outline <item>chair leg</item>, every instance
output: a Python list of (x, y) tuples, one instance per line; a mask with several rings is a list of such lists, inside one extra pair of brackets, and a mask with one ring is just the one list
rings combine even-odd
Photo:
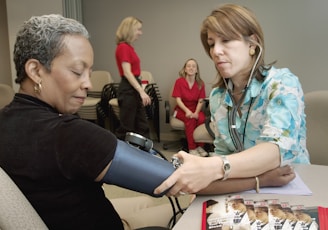
[(171, 141), (163, 143), (163, 149), (166, 150), (171, 149), (179, 151), (181, 150), (189, 152), (188, 151), (188, 147), (186, 138), (182, 138), (179, 140), (175, 141)]
[(98, 118), (96, 122), (98, 125), (104, 128), (105, 128), (105, 118), (99, 117)]

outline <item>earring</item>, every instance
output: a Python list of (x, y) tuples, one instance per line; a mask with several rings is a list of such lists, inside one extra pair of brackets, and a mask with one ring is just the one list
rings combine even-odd
[(42, 81), (40, 79), (40, 82), (34, 85), (34, 92), (36, 93), (40, 93), (42, 89), (42, 83), (41, 85)]
[(250, 56), (253, 56), (255, 53), (255, 49), (254, 48), (250, 48), (249, 53)]

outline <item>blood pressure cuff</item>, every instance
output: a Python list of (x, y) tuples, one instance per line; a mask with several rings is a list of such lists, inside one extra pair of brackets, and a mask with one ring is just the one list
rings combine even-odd
[(167, 191), (160, 194), (154, 194), (153, 191), (157, 187), (174, 172), (175, 169), (171, 163), (165, 160), (154, 155), (139, 149), (125, 142), (118, 140), (118, 142), (114, 157), (108, 170), (106, 174), (103, 179), (103, 182), (110, 184), (116, 185), (124, 188), (143, 193), (150, 195), (154, 197), (160, 197), (164, 195)]

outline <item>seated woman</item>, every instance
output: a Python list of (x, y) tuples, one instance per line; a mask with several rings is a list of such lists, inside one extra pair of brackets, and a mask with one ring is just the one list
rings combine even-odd
[[(94, 54), (92, 46), (89, 40), (89, 33), (83, 25), (75, 20), (52, 14), (32, 17), (24, 23), (18, 32), (14, 48), (14, 59), (16, 70), (16, 81), (19, 85), (19, 90), (10, 103), (0, 110), (0, 166), (10, 177), (20, 189), (40, 216), (49, 229), (108, 229), (123, 230), (124, 226), (121, 218), (111, 202), (105, 195), (102, 187), (103, 183), (112, 184), (150, 195), (156, 186), (174, 171), (172, 164), (137, 148), (117, 139), (111, 132), (93, 123), (81, 119), (77, 114), (87, 95), (88, 90), (92, 88), (90, 78), (94, 61)], [(149, 205), (150, 210), (144, 208), (137, 213), (132, 213), (132, 217), (137, 214), (139, 222), (137, 227), (143, 227), (158, 223), (154, 217), (151, 222), (142, 222), (141, 211), (154, 212), (159, 209), (161, 218), (164, 213), (170, 214), (170, 206), (156, 207)], [(133, 203), (144, 205), (144, 200), (135, 198)], [(129, 206), (132, 210), (132, 201)]]
[(173, 116), (180, 120), (184, 122), (185, 126), (185, 133), (187, 140), (189, 152), (191, 154), (201, 156), (206, 156), (209, 154), (202, 148), (204, 145), (204, 143), (196, 143), (193, 137), (193, 133), (196, 127), (205, 122), (205, 115), (202, 111), (203, 103), (205, 96), (205, 90), (204, 83), (200, 76), (199, 66), (196, 60), (191, 58), (186, 61), (183, 67), (179, 72), (179, 78), (175, 82), (174, 88), (172, 93), (172, 97), (176, 98), (177, 105), (174, 112)]

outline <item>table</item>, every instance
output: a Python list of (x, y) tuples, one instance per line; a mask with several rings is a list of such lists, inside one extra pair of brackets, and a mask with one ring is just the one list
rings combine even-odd
[[(295, 169), (304, 182), (309, 188), (313, 194), (308, 196), (290, 195), (274, 194), (261, 194), (239, 193), (237, 194), (242, 194), (243, 197), (255, 200), (268, 199), (274, 199), (276, 198), (282, 201), (287, 201), (291, 204), (302, 204), (305, 206), (321, 206), (328, 207), (328, 195), (327, 197), (328, 185), (327, 181), (328, 173), (328, 166), (318, 165), (294, 165)], [(195, 200), (193, 201), (174, 227), (173, 226), (173, 230), (201, 230), (201, 221), (202, 203), (209, 199), (218, 199), (220, 195), (216, 196), (210, 195), (212, 196), (197, 196)]]

